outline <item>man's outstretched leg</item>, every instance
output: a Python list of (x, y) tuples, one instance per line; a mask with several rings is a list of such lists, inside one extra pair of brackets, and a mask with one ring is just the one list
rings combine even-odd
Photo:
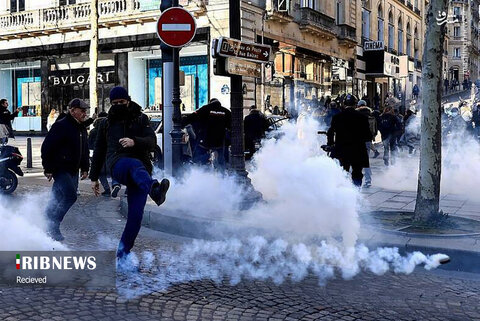
[(121, 258), (129, 253), (133, 246), (140, 229), (147, 197), (150, 194), (155, 202), (159, 205), (165, 201), (167, 191), (169, 187), (169, 181), (165, 179), (160, 183), (156, 180), (152, 179), (142, 162), (137, 159), (131, 158), (120, 158), (114, 166), (112, 175), (114, 179), (123, 185), (127, 186), (129, 192), (127, 196), (128, 208), (127, 222), (123, 233), (121, 239), (117, 253), (117, 257)]

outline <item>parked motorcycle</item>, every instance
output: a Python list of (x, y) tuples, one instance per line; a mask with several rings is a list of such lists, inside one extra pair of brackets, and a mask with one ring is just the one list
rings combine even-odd
[(20, 152), (18, 148), (13, 146), (7, 145), (2, 145), (0, 148), (0, 194), (9, 194), (13, 193), (16, 189), (18, 184), (18, 180), (17, 176), (23, 176), (24, 174), (19, 166), (23, 159), (23, 157)]

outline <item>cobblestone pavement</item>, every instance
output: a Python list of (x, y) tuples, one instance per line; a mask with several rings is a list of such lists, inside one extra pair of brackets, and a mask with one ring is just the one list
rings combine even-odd
[[(443, 271), (430, 272), (417, 269), (411, 276), (388, 274), (380, 277), (364, 273), (349, 281), (339, 279), (331, 281), (324, 287), (318, 286), (316, 278), (310, 277), (299, 283), (287, 282), (279, 286), (267, 281), (244, 281), (236, 286), (231, 286), (226, 283), (216, 284), (208, 280), (178, 284), (165, 291), (151, 293), (129, 301), (114, 291), (92, 291), (82, 288), (0, 287), (0, 320), (460, 320), (480, 320), (480, 276)], [(62, 228), (66, 238), (66, 244), (73, 249), (114, 248), (125, 221), (117, 215), (118, 200), (96, 199), (88, 193), (89, 184), (82, 182), (79, 201), (67, 216)], [(190, 240), (142, 228), (136, 246), (137, 250), (153, 250), (163, 248), (175, 248)], [(14, 197), (21, 198), (23, 194), (33, 190), (39, 191), (49, 187), (44, 179), (31, 177), (20, 181), (19, 190)]]

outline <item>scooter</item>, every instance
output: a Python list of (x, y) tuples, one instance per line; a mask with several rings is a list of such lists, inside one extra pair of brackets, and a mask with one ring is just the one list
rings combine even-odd
[(23, 159), (23, 157), (17, 147), (12, 146), (4, 144), (0, 146), (0, 194), (9, 194), (13, 193), (16, 189), (18, 184), (18, 180), (17, 176), (23, 176), (24, 174), (19, 166)]

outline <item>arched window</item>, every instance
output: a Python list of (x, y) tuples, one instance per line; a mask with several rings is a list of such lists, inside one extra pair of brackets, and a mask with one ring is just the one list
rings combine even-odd
[(389, 23), (388, 30), (388, 49), (391, 50), (394, 48), (394, 30), (393, 15), (391, 10), (389, 13), (388, 19)]
[(408, 21), (406, 29), (406, 54), (409, 56), (411, 56), (411, 31), (410, 24)]
[(414, 57), (415, 63), (418, 60), (419, 56), (419, 42), (418, 31), (417, 27), (415, 27), (414, 32)]
[(378, 7), (377, 30), (377, 40), (380, 41), (384, 41), (384, 26), (383, 9), (381, 4), (380, 3)]
[(369, 40), (370, 38), (370, 11), (369, 9), (370, 3), (368, 0), (364, 0), (363, 2), (362, 13), (362, 37)]
[(398, 34), (397, 45), (398, 53), (399, 55), (403, 54), (403, 26), (401, 16), (398, 21)]

